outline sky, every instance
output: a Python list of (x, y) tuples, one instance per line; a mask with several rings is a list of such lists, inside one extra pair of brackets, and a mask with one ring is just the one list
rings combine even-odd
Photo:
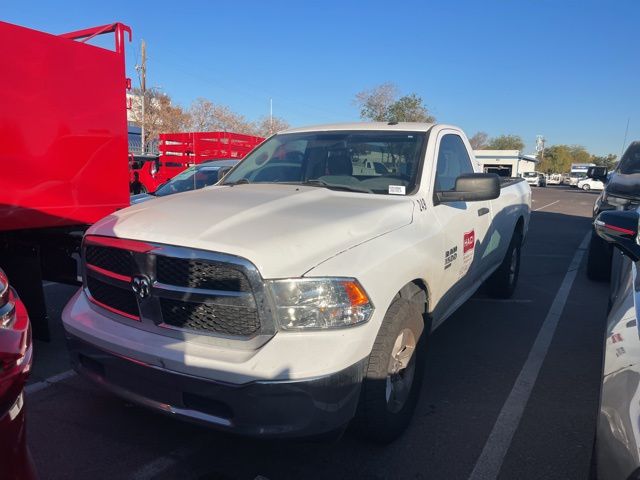
[(140, 62), (140, 40), (147, 42), (147, 86), (160, 88), (185, 108), (198, 96), (226, 106), (252, 120), (268, 115), (271, 98), (275, 115), (295, 126), (359, 120), (359, 110), (353, 101), (356, 93), (390, 81), (404, 94), (418, 94), (439, 122), (461, 126), (469, 137), (481, 130), (491, 135), (519, 134), (526, 143), (526, 153), (534, 152), (536, 134), (545, 136), (547, 146), (556, 144), (583, 145), (593, 154), (621, 154), (628, 122), (627, 142), (640, 139), (640, 75), (638, 21), (640, 17), (640, 0), (595, 1), (543, 0), (424, 1), (312, 1), (156, 1), (0, 0), (0, 20), (52, 33), (60, 33), (120, 21), (133, 28), (133, 41), (127, 48), (127, 70), (137, 86), (136, 63)]

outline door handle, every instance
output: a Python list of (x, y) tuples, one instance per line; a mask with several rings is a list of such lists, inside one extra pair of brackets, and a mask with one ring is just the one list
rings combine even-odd
[(477, 212), (479, 217), (489, 213), (489, 208), (483, 207), (481, 208), (479, 208)]

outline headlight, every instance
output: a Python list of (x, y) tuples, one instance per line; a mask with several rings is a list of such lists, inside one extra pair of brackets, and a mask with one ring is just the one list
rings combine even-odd
[(277, 320), (281, 328), (287, 330), (318, 329), (328, 329), (346, 327), (361, 324), (369, 320), (373, 312), (374, 308), (366, 293), (357, 280), (346, 278), (303, 278), (299, 279), (276, 280), (268, 282), (275, 302)]

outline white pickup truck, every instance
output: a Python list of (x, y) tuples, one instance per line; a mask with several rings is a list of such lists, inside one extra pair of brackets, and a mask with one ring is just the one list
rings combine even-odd
[[(460, 129), (449, 125), (365, 123), (292, 129), (270, 137), (235, 167), (216, 186), (146, 202), (115, 213), (89, 228), (83, 244), (84, 285), (64, 309), (63, 320), (74, 369), (121, 396), (155, 409), (242, 434), (266, 437), (288, 437), (333, 434), (350, 423), (368, 439), (382, 442), (394, 440), (409, 423), (417, 401), (423, 375), (426, 338), (486, 281), (488, 294), (503, 298), (512, 295), (518, 278), (521, 246), (529, 224), (531, 193), (526, 181), (477, 172), (468, 140)], [(385, 166), (366, 175), (355, 174), (353, 166), (371, 161)]]

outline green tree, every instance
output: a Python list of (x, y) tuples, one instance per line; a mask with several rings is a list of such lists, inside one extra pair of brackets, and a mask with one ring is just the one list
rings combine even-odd
[(572, 163), (592, 163), (592, 156), (583, 146), (574, 145), (569, 147), (570, 153), (573, 159)]
[(544, 154), (544, 158), (538, 166), (538, 170), (545, 172), (556, 173), (562, 173), (569, 172), (570, 170), (571, 163), (575, 163), (572, 154), (571, 147), (564, 145), (554, 145), (545, 149)]
[(522, 151), (525, 145), (521, 137), (517, 135), (508, 134), (510, 135), (502, 135), (492, 138), (486, 146), (486, 149), (497, 150), (515, 150)]
[(413, 93), (402, 97), (397, 100), (390, 105), (387, 114), (387, 121), (392, 122), (418, 122), (431, 123), (435, 121), (435, 118), (429, 114), (428, 110), (424, 104), (422, 98)]
[(613, 154), (610, 154), (601, 156), (592, 155), (591, 162), (599, 166), (604, 166), (611, 170), (614, 168), (617, 162), (617, 155)]
[(430, 114), (421, 97), (414, 93), (409, 95), (399, 96), (397, 87), (391, 83), (386, 83), (369, 90), (365, 90), (355, 95), (354, 103), (360, 107), (360, 115), (362, 119), (371, 121), (392, 122), (423, 122), (430, 123), (435, 121), (435, 118)]

